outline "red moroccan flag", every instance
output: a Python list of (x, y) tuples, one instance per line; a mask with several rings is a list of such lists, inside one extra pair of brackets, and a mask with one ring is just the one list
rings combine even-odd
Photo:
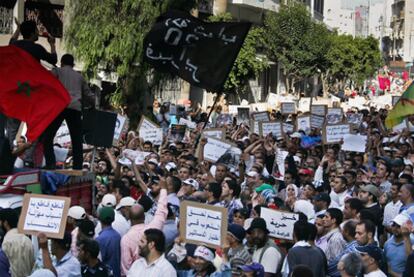
[(27, 123), (27, 137), (29, 141), (33, 141), (37, 139), (48, 126), (57, 116), (69, 104), (71, 99), (69, 94), (59, 80), (48, 71), (35, 59), (27, 52), (15, 46), (8, 46), (4, 47), (0, 47), (0, 112), (9, 117), (18, 119)]

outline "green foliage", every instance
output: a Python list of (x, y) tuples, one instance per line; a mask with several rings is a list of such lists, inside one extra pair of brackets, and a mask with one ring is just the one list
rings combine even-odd
[[(257, 77), (259, 73), (268, 67), (268, 61), (263, 55), (259, 57), (258, 54), (259, 50), (263, 48), (264, 44), (263, 38), (265, 35), (265, 30), (261, 27), (252, 27), (249, 32), (241, 49), (225, 84), (224, 89), (227, 92), (242, 91), (246, 86), (249, 79)], [(224, 22), (232, 21), (233, 19), (230, 13), (223, 13), (218, 15), (208, 17), (209, 22)]]

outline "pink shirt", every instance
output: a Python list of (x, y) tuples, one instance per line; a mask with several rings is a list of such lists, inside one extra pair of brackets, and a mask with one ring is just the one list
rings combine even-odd
[(127, 233), (122, 237), (121, 242), (121, 275), (125, 276), (134, 262), (140, 258), (139, 253), (138, 243), (144, 233), (145, 230), (154, 228), (157, 229), (162, 230), (167, 217), (168, 212), (167, 207), (167, 192), (165, 189), (161, 189), (156, 212), (152, 221), (146, 225), (142, 224), (133, 225)]

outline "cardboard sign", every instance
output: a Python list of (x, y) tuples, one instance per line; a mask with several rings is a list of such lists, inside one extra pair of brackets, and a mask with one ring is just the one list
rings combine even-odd
[(278, 138), (284, 137), (283, 136), (282, 126), (281, 122), (271, 121), (267, 121), (269, 122), (259, 122), (259, 134), (264, 137), (265, 137), (269, 134), (272, 133), (273, 137)]
[(344, 151), (348, 151), (364, 153), (366, 152), (366, 150), (367, 136), (365, 136), (357, 134), (356, 135), (352, 134), (346, 134), (343, 139), (344, 141), (342, 145), (341, 144), (341, 149)]
[(269, 231), (269, 236), (282, 239), (293, 240), (293, 230), (295, 222), (299, 220), (299, 215), (295, 213), (285, 212), (262, 207), (261, 210), (260, 217), (266, 221), (267, 228)]
[(238, 107), (237, 110), (237, 123), (238, 125), (243, 124), (249, 124), (250, 118), (250, 108), (248, 107)]
[(357, 113), (347, 113), (346, 115), (347, 121), (348, 123), (359, 127), (362, 122), (363, 118), (363, 114)]
[(340, 108), (328, 108), (328, 110), (326, 116), (326, 123), (329, 124), (337, 124), (341, 122), (342, 122), (343, 114), (342, 109)]
[(202, 132), (203, 136), (208, 137), (219, 139), (224, 139), (225, 135), (225, 129), (221, 128), (211, 128), (207, 129), (204, 129)]
[(284, 133), (293, 133), (295, 129), (295, 125), (290, 123), (284, 122), (282, 125), (283, 134)]
[(219, 158), (223, 156), (233, 145), (230, 143), (225, 141), (212, 138), (207, 138), (207, 143), (204, 147), (204, 152), (203, 150), (204, 155), (204, 159), (213, 163), (217, 162)]
[(170, 130), (169, 137), (169, 141), (172, 142), (182, 142), (185, 136), (186, 128), (188, 126), (184, 125), (172, 124)]
[(251, 130), (252, 132), (256, 134), (259, 134), (260, 132), (259, 125), (259, 121), (252, 121), (250, 122)]
[(135, 164), (138, 165), (143, 165), (147, 156), (151, 154), (151, 152), (135, 151), (130, 149), (126, 149), (122, 152), (123, 156), (123, 157), (119, 159), (119, 161), (118, 162), (123, 165), (127, 165), (128, 166), (132, 164), (130, 160), (134, 160)]
[(262, 102), (260, 103), (253, 103), (249, 105), (252, 111), (257, 112), (264, 112), (268, 110), (268, 103), (264, 103)]
[(67, 220), (68, 211), (71, 199), (68, 197), (64, 197), (39, 194), (24, 194), (22, 211), (19, 219), (18, 228), (19, 233), (35, 235), (40, 232), (44, 232), (48, 238), (56, 238), (63, 239)]
[(217, 163), (224, 164), (230, 169), (232, 169), (237, 170), (239, 167), (240, 160), (242, 152), (237, 146), (233, 146), (226, 150), (226, 151), (217, 161)]
[(324, 125), (325, 120), (325, 116), (320, 116), (312, 114), (311, 116), (310, 123), (312, 128), (322, 129), (322, 128)]
[(118, 143), (122, 135), (127, 132), (128, 128), (128, 120), (126, 117), (119, 114), (118, 113), (115, 125), (113, 143), (113, 145), (118, 145)]
[(296, 106), (294, 102), (283, 102), (285, 103), (281, 103), (281, 113), (284, 114), (295, 114), (296, 112)]
[(219, 128), (223, 127), (227, 125), (232, 125), (233, 121), (233, 119), (232, 115), (228, 114), (223, 114), (223, 113), (219, 115), (216, 120), (216, 125), (215, 127)]
[(305, 131), (305, 133), (309, 133), (311, 129), (311, 116), (299, 116), (301, 117), (297, 117), (297, 129), (298, 131), (301, 130)]
[(196, 129), (197, 125), (196, 123), (190, 120), (184, 118), (180, 118), (179, 123), (179, 125), (185, 125), (190, 129)]
[(214, 206), (206, 204), (202, 204), (190, 201), (183, 201), (180, 205), (180, 236), (185, 242), (200, 245), (206, 245), (213, 248), (220, 247), (222, 246), (226, 237), (228, 221), (227, 208)]
[(253, 113), (252, 116), (253, 120), (256, 121), (268, 121), (270, 120), (268, 112), (256, 112), (258, 113)]
[(156, 124), (144, 116), (143, 115), (138, 126), (139, 136), (141, 138), (145, 141), (149, 141), (155, 145), (161, 145), (163, 140), (163, 130)]
[(392, 96), (392, 106), (396, 106), (394, 105), (400, 100), (401, 96)]
[(298, 110), (302, 112), (303, 113), (309, 112), (310, 110), (311, 98), (309, 97), (301, 97), (298, 104)]
[(335, 125), (326, 125), (323, 131), (323, 139), (324, 143), (328, 144), (339, 143), (342, 139), (343, 141), (344, 136), (350, 133), (350, 125), (348, 124), (337, 124)]
[(312, 115), (316, 115), (325, 117), (325, 116), (327, 112), (327, 106), (325, 105), (312, 105), (311, 108), (311, 113)]

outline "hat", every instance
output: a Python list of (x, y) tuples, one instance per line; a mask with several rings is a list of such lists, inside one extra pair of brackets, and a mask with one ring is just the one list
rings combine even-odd
[(187, 185), (189, 185), (193, 187), (194, 187), (195, 190), (198, 190), (199, 188), (199, 184), (195, 179), (189, 178), (190, 179), (186, 179), (183, 183)]
[(171, 252), (168, 252), (167, 256), (166, 256), (169, 261), (173, 261), (177, 263), (181, 263), (185, 258), (187, 254), (187, 252), (186, 247), (180, 244), (177, 244), (175, 243), (170, 251)]
[(264, 232), (268, 234), (269, 232), (268, 228), (267, 230), (267, 225), (265, 220), (262, 218), (254, 218), (246, 232), (250, 234), (254, 229), (260, 229), (264, 231)]
[(412, 220), (406, 215), (402, 214), (398, 214), (392, 221), (392, 222), (397, 224), (397, 225), (401, 226), (406, 223), (406, 222)]
[(157, 166), (158, 165), (158, 161), (154, 158), (152, 158), (148, 160), (148, 163), (151, 163)]
[(290, 137), (293, 138), (301, 138), (302, 137), (301, 133), (297, 132), (295, 132), (291, 134)]
[(151, 183), (155, 183), (158, 184), (160, 180), (160, 178), (159, 177), (154, 175), (155, 176), (151, 176)]
[(88, 235), (86, 236), (93, 237), (95, 234), (95, 227), (94, 223), (90, 220), (88, 219), (84, 219), (86, 220), (82, 220), (78, 227), (79, 227), (79, 229), (82, 233)]
[(316, 195), (313, 198), (314, 201), (321, 201), (328, 202), (328, 204), (331, 200), (329, 194), (325, 193), (320, 193)]
[(115, 218), (115, 213), (113, 208), (111, 207), (102, 207), (99, 211), (99, 217), (98, 215), (99, 220), (104, 222), (105, 223), (109, 223), (109, 224), (113, 222)]
[(313, 170), (307, 168), (303, 168), (299, 170), (299, 174), (306, 175), (308, 175), (312, 176), (314, 172), (313, 171)]
[(118, 210), (123, 207), (129, 207), (134, 205), (135, 203), (136, 205), (136, 200), (133, 198), (129, 196), (125, 197), (123, 197), (120, 201), (116, 208)]
[(252, 276), (259, 277), (263, 277), (264, 275), (264, 266), (259, 263), (253, 263), (249, 265), (239, 265), (238, 268), (244, 272), (252, 272), (256, 273)]
[(249, 177), (256, 177), (259, 173), (255, 171), (250, 171), (245, 174)]
[(391, 166), (396, 166), (396, 167), (400, 166), (404, 166), (404, 161), (402, 159), (398, 158), (396, 159), (395, 159), (391, 162)]
[(104, 195), (103, 199), (102, 197), (101, 205), (104, 207), (115, 207), (116, 205), (116, 201), (117, 203), (115, 196), (113, 194), (107, 193), (109, 194)]
[(361, 246), (357, 246), (355, 247), (357, 251), (361, 254), (366, 254), (373, 258), (378, 262), (380, 262), (383, 258), (383, 253), (381, 249), (377, 246), (372, 244), (367, 244), (369, 245)]
[(240, 242), (242, 242), (245, 237), (246, 233), (244, 229), (241, 225), (235, 224), (229, 224), (228, 227), (228, 233), (229, 233), (234, 237)]
[(388, 165), (392, 162), (391, 161), (390, 158), (389, 158), (385, 156), (380, 156), (376, 158), (377, 161), (381, 160), (385, 162), (387, 166)]
[(375, 185), (369, 184), (367, 185), (366, 185), (360, 188), (363, 191), (368, 192), (375, 196), (377, 198), (381, 197), (380, 196), (380, 192), (379, 189)]
[(295, 202), (293, 210), (295, 213), (299, 213), (300, 212), (306, 215), (308, 221), (313, 222), (315, 218), (315, 214), (314, 207), (310, 202), (306, 200), (300, 199)]
[(213, 262), (213, 261), (215, 257), (214, 253), (208, 248), (204, 246), (198, 246), (195, 251), (194, 253), (194, 257), (199, 257), (209, 262)]
[(272, 190), (273, 193), (275, 193), (275, 191), (273, 187), (271, 185), (267, 184), (262, 184), (262, 185), (256, 188), (255, 191), (258, 193), (260, 193), (265, 190)]
[(165, 169), (170, 172), (172, 168), (173, 169), (176, 169), (177, 167), (175, 163), (171, 162), (170, 162), (165, 165)]
[(245, 208), (241, 208), (239, 209), (235, 209), (233, 213), (234, 214), (239, 213), (246, 218), (250, 217), (249, 216), (249, 210)]
[(80, 220), (85, 218), (86, 217), (86, 213), (84, 208), (80, 206), (73, 206), (69, 208), (68, 212), (68, 216), (71, 217), (76, 220)]

